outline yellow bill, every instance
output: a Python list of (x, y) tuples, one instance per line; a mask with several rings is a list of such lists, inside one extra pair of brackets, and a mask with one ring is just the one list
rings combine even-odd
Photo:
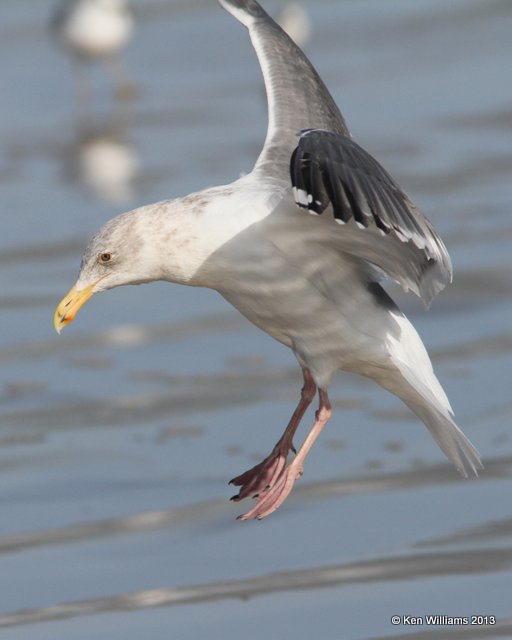
[(60, 334), (61, 330), (75, 318), (76, 314), (79, 310), (93, 294), (93, 285), (88, 286), (78, 291), (75, 285), (57, 306), (54, 316), (54, 329)]

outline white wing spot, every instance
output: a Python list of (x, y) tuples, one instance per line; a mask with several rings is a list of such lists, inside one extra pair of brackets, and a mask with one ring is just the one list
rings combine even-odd
[(293, 187), (293, 191), (295, 200), (299, 205), (307, 207), (312, 201), (312, 196), (310, 195), (304, 190)]

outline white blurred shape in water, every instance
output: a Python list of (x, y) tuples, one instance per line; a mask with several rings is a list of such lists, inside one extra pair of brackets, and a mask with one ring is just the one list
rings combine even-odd
[(294, 41), (297, 45), (302, 46), (310, 40), (311, 34), (311, 23), (307, 11), (299, 4), (295, 2), (288, 2), (277, 17), (277, 22)]

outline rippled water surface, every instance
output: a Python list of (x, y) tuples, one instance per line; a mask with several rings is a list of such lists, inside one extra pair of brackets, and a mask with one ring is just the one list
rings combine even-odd
[[(3, 88), (0, 112), (0, 637), (12, 640), (109, 640), (291, 637), (299, 639), (478, 638), (512, 637), (511, 373), (512, 113), (512, 4), (507, 0), (303, 0), (312, 22), (312, 36), (305, 48), (333, 92), (356, 138), (392, 172), (443, 234), (454, 261), (455, 280), (426, 314), (415, 299), (395, 294), (425, 340), (461, 425), (482, 452), (486, 468), (479, 480), (461, 481), (421, 426), (397, 400), (368, 383), (341, 373), (333, 385), (334, 418), (313, 451), (294, 493), (281, 510), (262, 523), (235, 521), (243, 506), (231, 502), (227, 481), (263, 457), (274, 444), (296, 402), (301, 378), (292, 354), (246, 322), (215, 293), (164, 284), (119, 289), (94, 299), (60, 338), (52, 329), (53, 307), (74, 282), (84, 242), (101, 223), (119, 211), (229, 180), (250, 169), (265, 134), (266, 116), (259, 71), (245, 31), (212, 0), (134, 0), (138, 26), (123, 61), (131, 100), (113, 98), (112, 77), (102, 68), (87, 68), (78, 73), (52, 40), (47, 27), (53, 4), (48, 0), (3, 0), (0, 25), (0, 70)], [(496, 625), (427, 626), (425, 615), (496, 616)], [(422, 616), (424, 625), (391, 625), (391, 616)]]

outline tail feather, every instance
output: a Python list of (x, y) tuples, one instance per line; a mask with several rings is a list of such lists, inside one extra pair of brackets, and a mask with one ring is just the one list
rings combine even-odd
[(399, 340), (391, 338), (388, 342), (389, 353), (396, 368), (394, 372), (379, 381), (382, 385), (400, 398), (425, 424), (441, 449), (465, 478), (470, 473), (478, 476), (478, 470), (483, 468), (479, 452), (452, 419), (453, 412), (446, 395), (433, 371), (430, 359), (422, 342), (415, 330), (406, 317), (400, 314), (395, 316), (401, 328)]
[(420, 401), (403, 400), (409, 407), (425, 424), (441, 449), (456, 467), (460, 474), (466, 477), (471, 473), (478, 477), (478, 470), (483, 468), (479, 452), (447, 413), (444, 414), (421, 398)]

